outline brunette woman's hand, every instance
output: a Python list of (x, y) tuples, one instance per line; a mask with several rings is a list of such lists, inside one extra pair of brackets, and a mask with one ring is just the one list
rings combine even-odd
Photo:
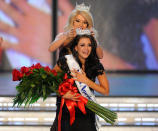
[(70, 71), (72, 72), (71, 75), (72, 75), (74, 80), (84, 83), (86, 83), (88, 79), (85, 72), (82, 70), (80, 71), (82, 72), (78, 72), (78, 71), (74, 69), (75, 70)]
[(81, 96), (76, 93), (71, 93), (73, 92), (69, 91), (61, 97), (65, 98), (63, 99), (67, 99), (75, 101), (79, 101), (79, 99), (77, 99)]

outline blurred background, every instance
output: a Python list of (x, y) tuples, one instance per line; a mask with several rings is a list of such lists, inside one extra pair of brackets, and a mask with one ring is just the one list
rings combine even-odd
[[(0, 35), (4, 40), (0, 48), (0, 130), (7, 131), (35, 130), (44, 131), (48, 131), (54, 119), (55, 109), (55, 99), (53, 95), (45, 102), (41, 101), (30, 108), (12, 108), (12, 98), (16, 95), (16, 91), (15, 87), (17, 83), (12, 81), (11, 71), (16, 68), (18, 69), (22, 66), (31, 66), (31, 65), (39, 62), (43, 65), (49, 65), (52, 69), (57, 60), (58, 52), (51, 53), (47, 50), (50, 44), (58, 33), (63, 32), (63, 29), (71, 12), (75, 7), (76, 3), (80, 5), (83, 1), (87, 6), (91, 5), (90, 12), (92, 13), (94, 21), (94, 26), (98, 33), (98, 40), (103, 49), (104, 53), (103, 59), (100, 60), (104, 66), (110, 85), (110, 96), (101, 96), (97, 94), (97, 98), (100, 104), (113, 110), (118, 112), (119, 116), (118, 122), (116, 126), (111, 126), (104, 123), (102, 125), (101, 131), (108, 129), (109, 131), (122, 130), (133, 131), (137, 130), (150, 131), (156, 131), (158, 127), (158, 47), (158, 0), (0, 0)], [(29, 117), (27, 112), (31, 115)], [(19, 114), (16, 112), (21, 111)]]
[(30, 66), (35, 63), (39, 62), (46, 65), (51, 65), (52, 58), (50, 52), (48, 52), (48, 47), (51, 41), (51, 19), (52, 5), (44, 0), (34, 1), (36, 0), (21, 1), (1, 0), (0, 3), (0, 34), (4, 39), (4, 41), (1, 47), (0, 52), (0, 70), (3, 71), (7, 70), (11, 70), (14, 68), (19, 68), (22, 66)]
[[(6, 4), (1, 3), (0, 18), (0, 34), (5, 40), (0, 52), (0, 70), (9, 70), (14, 68), (18, 68), (24, 65), (29, 66), (38, 62), (51, 66), (54, 60), (54, 64), (57, 60), (52, 58), (48, 51), (48, 47), (54, 36), (59, 33), (63, 32), (63, 28), (67, 20), (70, 13), (74, 8), (77, 3), (84, 3), (91, 6), (90, 12), (91, 11), (94, 19), (95, 27), (98, 32), (98, 39), (99, 43), (104, 50), (104, 56), (101, 60), (106, 70), (142, 70), (149, 71), (153, 70), (158, 71), (158, 36), (157, 38), (158, 30), (158, 0), (103, 0), (99, 1), (91, 0), (58, 0), (58, 8), (54, 15), (57, 15), (57, 19), (53, 19), (52, 15), (53, 6), (50, 5), (50, 3), (43, 0), (38, 1), (32, 0), (28, 0), (27, 6), (19, 2), (19, 4), (6, 0)], [(52, 27), (53, 21), (56, 25)], [(56, 26), (56, 29), (52, 28)]]

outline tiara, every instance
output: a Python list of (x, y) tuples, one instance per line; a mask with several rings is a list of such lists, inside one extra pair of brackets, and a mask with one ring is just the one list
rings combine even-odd
[(78, 28), (76, 30), (76, 34), (79, 35), (86, 35), (84, 34), (88, 35), (91, 35), (91, 31), (87, 29), (83, 30)]
[(90, 6), (87, 6), (83, 3), (79, 5), (78, 6), (76, 2), (76, 7), (75, 8), (76, 10), (89, 12), (90, 8)]

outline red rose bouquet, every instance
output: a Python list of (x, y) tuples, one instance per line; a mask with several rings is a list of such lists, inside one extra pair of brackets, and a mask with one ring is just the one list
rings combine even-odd
[[(43, 98), (44, 101), (51, 93), (56, 93), (56, 94), (61, 96), (70, 91), (73, 93), (77, 93), (79, 95), (77, 87), (76, 87), (73, 79), (72, 78), (68, 78), (67, 74), (63, 72), (56, 72), (55, 70), (51, 70), (48, 66), (44, 67), (38, 63), (35, 65), (30, 66), (32, 67), (21, 67), (20, 71), (15, 69), (12, 71), (13, 81), (19, 81), (19, 84), (16, 86), (17, 94), (13, 101), (15, 101), (14, 102), (13, 106), (18, 105), (16, 106), (21, 106), (21, 104), (29, 105), (35, 103), (39, 98)], [(58, 127), (59, 131), (61, 126), (60, 123), (62, 115), (62, 108), (64, 104), (65, 103), (70, 113), (70, 125), (72, 125), (75, 119), (75, 107), (79, 108), (83, 114), (86, 114), (85, 106), (86, 107), (104, 119), (107, 123), (114, 124), (115, 120), (116, 118), (117, 120), (117, 114), (109, 109), (105, 108), (94, 102), (89, 100), (86, 98), (82, 96), (80, 96), (78, 102), (62, 98), (61, 101), (60, 112), (58, 118)]]
[(59, 73), (58, 71), (58, 74), (55, 70), (51, 70), (48, 66), (44, 67), (38, 63), (35, 65), (30, 66), (32, 67), (27, 67), (23, 66), (20, 70), (15, 69), (12, 71), (13, 81), (19, 81), (19, 84), (16, 86), (17, 94), (13, 101), (14, 103), (13, 102), (14, 107), (17, 103), (17, 106), (21, 106), (21, 104), (29, 105), (35, 103), (39, 98), (43, 98), (44, 101), (51, 93), (55, 93), (58, 94), (58, 88), (60, 83), (62, 82), (64, 74), (63, 72)]

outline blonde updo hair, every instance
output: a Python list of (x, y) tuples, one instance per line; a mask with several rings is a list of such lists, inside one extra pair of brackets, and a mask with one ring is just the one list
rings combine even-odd
[(88, 11), (84, 11), (76, 10), (76, 9), (72, 11), (68, 19), (67, 23), (64, 28), (64, 31), (68, 31), (69, 30), (73, 27), (73, 23), (75, 19), (75, 18), (77, 15), (81, 15), (85, 18), (88, 23), (87, 28), (90, 29), (92, 27), (94, 27), (93, 18), (90, 12)]

